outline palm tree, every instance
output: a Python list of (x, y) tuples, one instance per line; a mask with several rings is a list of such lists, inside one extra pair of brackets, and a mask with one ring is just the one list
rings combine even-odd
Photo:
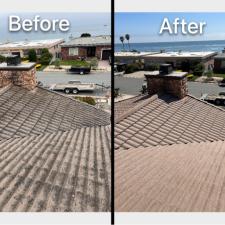
[(126, 34), (125, 37), (128, 42), (129, 52), (130, 50), (130, 45), (129, 41), (130, 39), (130, 35), (128, 34)]
[(120, 41), (121, 41), (123, 46), (123, 50), (125, 50), (124, 47), (124, 37), (122, 36), (120, 36)]

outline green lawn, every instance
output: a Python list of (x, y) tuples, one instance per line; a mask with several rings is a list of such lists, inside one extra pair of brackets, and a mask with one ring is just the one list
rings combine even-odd
[(39, 71), (42, 71), (48, 66), (46, 65), (43, 65), (35, 70)]
[[(90, 65), (90, 63), (86, 61), (74, 60), (61, 60), (60, 63), (60, 65), (72, 66), (83, 67), (89, 67)], [(54, 61), (52, 64), (54, 65)]]
[(194, 81), (198, 78), (200, 77), (198, 76), (193, 75), (192, 77), (188, 78), (188, 81)]
[(213, 73), (213, 75), (211, 76), (216, 77), (220, 77), (225, 78), (225, 74), (221, 74)]

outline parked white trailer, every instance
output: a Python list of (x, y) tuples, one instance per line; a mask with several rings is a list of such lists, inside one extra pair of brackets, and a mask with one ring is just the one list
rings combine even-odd
[(63, 91), (67, 94), (78, 94), (80, 92), (85, 92), (83, 91), (92, 92), (96, 89), (96, 85), (93, 83), (81, 83), (80, 81), (72, 80), (65, 84), (56, 84), (52, 85), (49, 89), (51, 90), (58, 91)]

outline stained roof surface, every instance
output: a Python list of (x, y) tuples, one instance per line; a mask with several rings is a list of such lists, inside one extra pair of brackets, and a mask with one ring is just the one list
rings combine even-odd
[(36, 134), (36, 135), (48, 132), (65, 131), (83, 127), (99, 125), (108, 125), (110, 120), (109, 114), (94, 107), (49, 91), (39, 87), (31, 91), (29, 91), (21, 87), (13, 86), (0, 92), (0, 140), (4, 139), (8, 139), (12, 137), (24, 136), (32, 134)]
[(92, 106), (44, 89), (37, 86), (34, 90), (29, 91), (21, 87), (15, 86), (8, 86), (0, 90), (0, 200), (0, 211), (36, 212), (37, 211), (48, 212), (56, 211), (60, 212), (69, 211), (77, 212), (90, 211), (110, 211), (111, 198), (111, 157), (110, 134), (110, 118), (109, 114)]
[(111, 164), (110, 161), (111, 155), (109, 142), (110, 136), (109, 127), (88, 127), (64, 132), (48, 133), (40, 135), (33, 135), (22, 138), (14, 138), (0, 143), (0, 211), (19, 211), (23, 212), (50, 211), (57, 211), (61, 212), (68, 211), (110, 211)]
[(30, 40), (24, 41), (13, 42), (5, 43), (6, 44), (2, 43), (2, 45), (0, 42), (0, 50), (17, 49), (37, 48), (41, 48), (53, 46), (64, 42), (64, 40), (62, 39), (48, 39), (46, 40), (38, 40), (28, 41)]
[(111, 36), (109, 35), (98, 35), (100, 36), (83, 37), (81, 37), (75, 38), (61, 45), (64, 47), (71, 46), (87, 46), (104, 45), (111, 45)]

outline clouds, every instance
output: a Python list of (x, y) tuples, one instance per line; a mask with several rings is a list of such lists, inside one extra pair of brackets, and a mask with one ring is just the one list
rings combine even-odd
[[(110, 13), (18, 13), (5, 13), (0, 15), (0, 42), (3, 42), (7, 40), (14, 41), (18, 41), (26, 39), (32, 40), (37, 39), (42, 39), (63, 38), (67, 39), (71, 34), (75, 37), (81, 35), (79, 34), (88, 32), (94, 35), (110, 34), (111, 30), (110, 17)], [(71, 24), (69, 32), (64, 33), (59, 31), (55, 32), (40, 32), (42, 31), (36, 32), (26, 32), (22, 31), (14, 33), (8, 31), (8, 15), (17, 15), (24, 19), (24, 18), (31, 19), (36, 15), (40, 15), (42, 18), (51, 19), (49, 20), (56, 19), (68, 19)]]

